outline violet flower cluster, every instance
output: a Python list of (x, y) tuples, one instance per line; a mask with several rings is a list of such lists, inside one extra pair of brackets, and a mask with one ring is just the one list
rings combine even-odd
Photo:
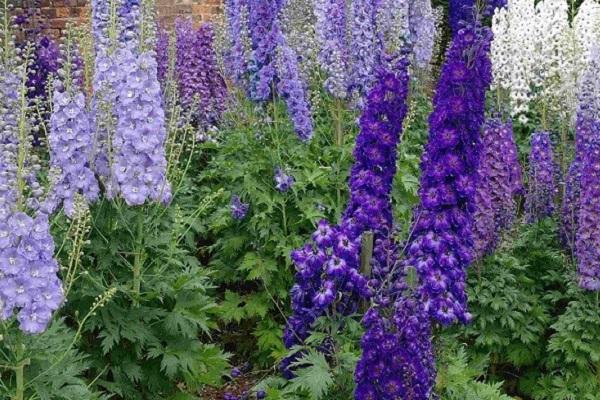
[(249, 29), (252, 46), (252, 53), (249, 61), (248, 70), (250, 74), (250, 97), (255, 101), (267, 101), (272, 97), (274, 88), (276, 83), (276, 51), (280, 34), (280, 30), (277, 23), (277, 17), (282, 5), (281, 1), (273, 0), (248, 0), (249, 10)]
[[(293, 315), (289, 318), (284, 335), (285, 345), (289, 348), (307, 338), (314, 321), (329, 309), (344, 315), (355, 311), (358, 298), (369, 298), (374, 293), (368, 281), (360, 272), (361, 235), (368, 230), (374, 233), (376, 246), (380, 246), (389, 235), (392, 227), (391, 194), (392, 181), (396, 168), (396, 150), (407, 109), (406, 100), (408, 92), (408, 65), (405, 59), (400, 59), (393, 70), (379, 69), (377, 80), (367, 97), (359, 123), (360, 129), (354, 152), (355, 162), (351, 172), (350, 185), (350, 202), (339, 225), (334, 226), (325, 221), (320, 221), (311, 242), (291, 254), (297, 271), (291, 293)], [(285, 372), (291, 360), (287, 359), (282, 365)], [(383, 259), (378, 265), (386, 264)], [(384, 274), (383, 268), (379, 273)]]
[(499, 239), (499, 235), (501, 231), (510, 227), (516, 216), (516, 203), (514, 197), (520, 189), (520, 167), (515, 151), (511, 122), (505, 124), (500, 120), (495, 118), (487, 121), (484, 127), (483, 139), (481, 145), (480, 161), (478, 169), (478, 184), (475, 196), (475, 204), (473, 233), (475, 258), (480, 258), (494, 250)]
[(416, 212), (410, 242), (408, 246), (408, 264), (416, 268), (420, 281), (420, 293), (431, 316), (443, 324), (450, 324), (457, 321), (467, 323), (471, 317), (467, 310), (466, 279), (466, 269), (474, 259), (472, 230), (480, 146), (480, 130), (484, 122), (486, 93), (491, 81), (491, 65), (488, 54), (492, 35), (488, 28), (472, 25), (458, 30), (447, 53), (434, 98), (434, 110), (429, 119), (430, 135), (421, 164), (420, 204)]
[(348, 94), (349, 81), (348, 72), (348, 62), (347, 58), (348, 50), (348, 45), (346, 35), (346, 0), (317, 0), (315, 6), (315, 13), (317, 20), (316, 27), (317, 39), (320, 44), (320, 48), (318, 59), (321, 66), (326, 75), (326, 79), (324, 83), (324, 87), (332, 96), (342, 99), (346, 98)]
[(246, 216), (249, 209), (249, 204), (243, 203), (238, 195), (233, 195), (231, 199), (230, 208), (233, 219), (238, 220), (238, 221), (243, 220)]
[(308, 94), (304, 83), (300, 76), (297, 54), (289, 46), (283, 36), (280, 36), (280, 43), (278, 48), (277, 73), (279, 80), (277, 85), (278, 93), (286, 103), (289, 114), (294, 126), (294, 129), (300, 140), (307, 142), (312, 138), (314, 131), (313, 122), (308, 100)]
[(587, 144), (587, 150), (583, 159), (582, 164), (580, 204), (579, 203), (576, 249), (576, 255), (578, 264), (579, 286), (585, 290), (594, 291), (600, 291), (600, 227), (598, 223), (600, 219), (600, 123), (595, 121), (592, 128), (594, 135)]
[(128, 205), (141, 205), (150, 200), (169, 203), (171, 198), (171, 189), (166, 176), (167, 162), (165, 152), (166, 131), (164, 110), (162, 105), (160, 84), (157, 79), (157, 63), (153, 52), (135, 53), (125, 47), (119, 50), (115, 56), (122, 72), (122, 78), (118, 83), (117, 90), (118, 96), (116, 105), (117, 123), (112, 141), (114, 152), (111, 168), (122, 197)]
[(225, 82), (218, 70), (216, 54), (213, 48), (214, 34), (212, 24), (208, 23), (203, 24), (199, 29), (194, 29), (192, 19), (177, 19), (176, 24), (176, 61), (175, 68), (181, 103), (188, 109), (194, 105), (200, 108), (193, 114), (198, 118), (197, 122), (204, 131), (218, 123), (225, 108), (227, 92)]
[(28, 94), (29, 98), (41, 98), (45, 99), (47, 95), (48, 80), (51, 75), (56, 73), (60, 67), (59, 58), (59, 48), (55, 41), (45, 35), (37, 41), (34, 53), (33, 62), (29, 70), (27, 86), (30, 88)]
[(537, 132), (533, 134), (531, 141), (531, 151), (529, 157), (529, 178), (525, 206), (526, 217), (528, 222), (532, 223), (553, 215), (555, 208), (555, 199), (558, 193), (557, 178), (558, 168), (555, 162), (553, 149), (550, 136), (548, 132)]
[(281, 168), (277, 168), (274, 176), (275, 186), (278, 191), (282, 193), (289, 191), (295, 182), (294, 176), (289, 175)]
[(475, 0), (449, 0), (448, 10), (449, 16), (449, 23), (452, 33), (455, 34), (462, 28), (475, 22), (476, 8), (475, 10), (476, 4)]
[(156, 45), (157, 67), (157, 76), (159, 81), (163, 87), (164, 91), (164, 83), (167, 78), (167, 75), (169, 67), (169, 35), (168, 31), (163, 28), (158, 28), (157, 35)]

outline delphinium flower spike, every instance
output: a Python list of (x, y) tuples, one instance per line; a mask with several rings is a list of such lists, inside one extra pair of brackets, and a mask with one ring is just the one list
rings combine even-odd
[(478, 171), (478, 184), (475, 197), (475, 206), (473, 230), (475, 251), (475, 258), (479, 258), (494, 250), (502, 230), (510, 227), (516, 215), (516, 205), (514, 197), (517, 192), (519, 182), (515, 176), (520, 170), (518, 161), (511, 148), (513, 144), (511, 123), (505, 124), (498, 119), (494, 118), (487, 121), (484, 128)]
[(7, 64), (16, 60), (10, 60), (0, 66), (0, 112), (2, 119), (0, 136), (0, 320), (8, 320), (16, 311), (20, 329), (27, 334), (37, 334), (45, 331), (51, 320), (54, 312), (59, 308), (63, 301), (63, 291), (61, 282), (57, 274), (59, 269), (57, 261), (53, 258), (54, 250), (54, 242), (49, 230), (48, 216), (40, 211), (33, 219), (25, 212), (37, 203), (37, 199), (28, 197), (39, 190), (35, 177), (37, 170), (34, 166), (37, 161), (31, 157), (30, 149), (31, 143), (30, 127), (27, 117), (27, 72), (24, 63), (15, 65)]
[(251, 49), (249, 27), (249, 15), (248, 0), (227, 0), (225, 4), (228, 26), (228, 32), (231, 41), (229, 51), (226, 55), (225, 65), (229, 76), (236, 85), (242, 89), (247, 90), (247, 70)]
[(94, 202), (99, 197), (99, 188), (94, 173), (89, 166), (93, 155), (93, 136), (91, 115), (87, 108), (85, 95), (79, 83), (80, 79), (80, 73), (75, 62), (77, 58), (77, 50), (68, 35), (62, 53), (63, 63), (61, 76), (54, 86), (52, 111), (48, 139), (50, 150), (50, 165), (53, 171), (51, 192), (47, 198), (44, 205), (46, 212), (51, 213), (59, 206), (63, 206), (67, 216), (73, 217), (76, 195), (81, 194), (88, 203)]
[(277, 73), (279, 80), (277, 87), (279, 93), (286, 103), (289, 114), (293, 123), (295, 132), (302, 141), (307, 142), (312, 138), (314, 130), (311, 112), (309, 107), (307, 89), (305, 84), (301, 78), (298, 62), (298, 58), (294, 50), (289, 47), (285, 38), (281, 36), (279, 45), (277, 51)]
[(177, 19), (176, 24), (176, 61), (175, 68), (179, 91), (179, 98), (184, 107), (190, 110), (193, 105), (199, 108), (191, 113), (196, 119), (201, 131), (205, 131), (218, 123), (225, 108), (226, 94), (226, 88), (225, 83), (218, 70), (216, 56), (213, 47), (213, 29), (210, 23), (203, 24), (199, 29), (195, 29), (191, 19)]
[(600, 134), (597, 129), (596, 122), (600, 113), (600, 83), (597, 78), (600, 73), (600, 49), (596, 47), (591, 49), (588, 65), (579, 85), (577, 120), (576, 118), (575, 156), (569, 168), (566, 178), (566, 186), (561, 209), (562, 218), (561, 231), (561, 238), (564, 245), (574, 252), (580, 204), (581, 181), (583, 161), (589, 149), (589, 142)]
[(415, 268), (420, 279), (420, 294), (426, 303), (426, 308), (431, 316), (443, 324), (450, 324), (457, 321), (467, 323), (471, 317), (467, 310), (466, 281), (466, 269), (473, 260), (473, 239), (472, 232), (474, 200), (477, 184), (477, 169), (479, 161), (480, 131), (484, 122), (485, 96), (491, 80), (491, 67), (488, 55), (491, 38), (491, 33), (488, 28), (472, 25), (458, 30), (447, 53), (434, 98), (434, 110), (429, 119), (430, 135), (421, 163), (420, 203), (416, 211), (408, 252), (408, 263)]
[(429, 69), (433, 56), (436, 32), (436, 18), (431, 4), (431, 0), (418, 0), (410, 3), (409, 23), (415, 66), (422, 69)]
[[(293, 315), (289, 318), (284, 335), (285, 344), (289, 348), (307, 338), (313, 322), (328, 309), (346, 315), (356, 310), (357, 300), (362, 297), (369, 297), (372, 293), (366, 278), (360, 274), (360, 261), (361, 235), (368, 231), (374, 232), (375, 242), (381, 244), (388, 236), (392, 227), (391, 192), (392, 182), (396, 167), (396, 147), (398, 143), (404, 117), (407, 111), (406, 99), (408, 92), (408, 63), (404, 57), (377, 70), (377, 79), (367, 97), (359, 123), (361, 130), (358, 136), (354, 152), (355, 161), (350, 176), (350, 201), (339, 225), (333, 225), (324, 220), (319, 223), (310, 243), (292, 253), (292, 259), (296, 267), (296, 282), (291, 291)], [(287, 358), (282, 366), (286, 373), (291, 360)]]
[(276, 82), (276, 69), (275, 64), (276, 50), (280, 33), (277, 21), (277, 17), (281, 7), (281, 1), (263, 0), (248, 0), (249, 10), (249, 30), (252, 43), (252, 53), (248, 69), (250, 72), (250, 97), (256, 101), (268, 101), (273, 95), (272, 91)]
[(476, 11), (476, 4), (475, 0), (449, 0), (448, 8), (449, 12), (449, 24), (453, 35), (458, 33), (460, 29), (475, 22)]
[(320, 45), (320, 51), (318, 57), (320, 65), (326, 76), (324, 84), (325, 89), (333, 96), (340, 99), (346, 98), (348, 94), (348, 46), (346, 36), (346, 4), (345, 0), (316, 0), (315, 7), (317, 39)]
[(525, 205), (526, 219), (530, 222), (535, 222), (552, 215), (555, 210), (555, 198), (558, 193), (557, 178), (558, 169), (555, 163), (551, 139), (548, 132), (537, 132), (533, 134), (531, 141), (531, 151), (529, 157), (529, 172), (527, 193)]
[(349, 50), (350, 54), (349, 61), (351, 71), (351, 75), (349, 81), (349, 89), (356, 92), (361, 96), (367, 93), (374, 78), (374, 69), (379, 61), (377, 49), (378, 45), (377, 41), (376, 10), (377, 8), (375, 2), (368, 0), (353, 0), (350, 7), (351, 40)]
[(580, 206), (578, 213), (578, 222), (576, 240), (576, 255), (578, 264), (579, 286), (584, 289), (592, 291), (600, 291), (600, 226), (598, 222), (600, 218), (600, 124), (597, 119), (592, 125), (594, 136), (589, 140), (582, 163)]

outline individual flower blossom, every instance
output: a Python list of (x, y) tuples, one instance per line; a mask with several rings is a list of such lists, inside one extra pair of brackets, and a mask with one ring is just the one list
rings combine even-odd
[(491, 67), (488, 55), (491, 38), (491, 33), (488, 28), (472, 25), (458, 30), (447, 53), (434, 98), (434, 110), (429, 119), (430, 135), (421, 163), (422, 172), (419, 192), (421, 200), (416, 213), (410, 240), (407, 246), (408, 264), (415, 268), (420, 279), (420, 294), (425, 302), (425, 308), (431, 317), (446, 325), (458, 321), (466, 324), (471, 317), (467, 310), (466, 279), (466, 269), (473, 260), (473, 212), (477, 185), (480, 142), (480, 131), (484, 122), (485, 96), (491, 80)]
[(311, 112), (309, 106), (307, 96), (306, 83), (301, 79), (296, 54), (288, 45), (285, 38), (281, 37), (281, 41), (278, 48), (277, 69), (279, 80), (277, 87), (279, 93), (287, 104), (287, 108), (293, 123), (295, 132), (302, 141), (307, 142), (312, 138), (314, 130)]
[(554, 160), (554, 155), (550, 136), (548, 132), (537, 132), (533, 134), (531, 141), (531, 151), (529, 157), (529, 176), (527, 193), (525, 205), (525, 211), (528, 222), (535, 222), (552, 215), (555, 210), (555, 198), (558, 192), (556, 177), (557, 177), (558, 168)]
[(478, 172), (478, 184), (475, 196), (475, 205), (473, 230), (474, 240), (475, 258), (478, 259), (491, 252), (495, 249), (501, 231), (510, 227), (516, 216), (516, 204), (514, 199), (519, 181), (515, 179), (515, 170), (520, 172), (520, 167), (512, 148), (512, 128), (510, 123), (504, 124), (498, 119), (490, 119), (485, 123)]
[(114, 152), (112, 171), (118, 185), (120, 194), (128, 205), (141, 205), (150, 200), (169, 203), (171, 198), (171, 189), (166, 176), (167, 162), (165, 152), (166, 133), (164, 112), (161, 97), (161, 90), (157, 78), (157, 66), (153, 51), (134, 55), (128, 48), (122, 48), (114, 57), (119, 60), (123, 75), (122, 79), (118, 84), (118, 95), (116, 107), (117, 123), (112, 141)]
[(333, 96), (340, 99), (345, 99), (348, 94), (348, 45), (346, 37), (346, 4), (345, 0), (316, 0), (315, 7), (317, 40), (320, 46), (318, 58), (320, 65), (326, 76), (324, 84), (325, 89)]
[(228, 26), (228, 31), (231, 42), (229, 50), (225, 57), (225, 63), (228, 75), (237, 86), (243, 89), (247, 89), (247, 68), (251, 50), (249, 26), (249, 17), (248, 0), (227, 0), (225, 4)]
[(416, 67), (423, 69), (429, 69), (433, 56), (436, 32), (436, 18), (431, 4), (431, 0), (419, 0), (411, 3), (410, 6), (409, 23), (411, 35), (411, 42), (413, 45), (413, 53)]
[(374, 69), (378, 62), (379, 55), (377, 51), (378, 45), (376, 18), (376, 4), (370, 0), (353, 0), (351, 4), (350, 13), (350, 24), (351, 38), (349, 50), (350, 54), (349, 59), (350, 70), (349, 89), (356, 92), (361, 96), (368, 92), (374, 78)]
[(292, 175), (288, 175), (282, 168), (276, 168), (274, 179), (276, 188), (279, 192), (286, 193), (293, 185), (295, 181)]
[[(366, 99), (359, 122), (360, 130), (354, 151), (355, 162), (352, 168), (350, 180), (350, 200), (339, 225), (333, 225), (324, 220), (320, 221), (309, 243), (292, 253), (292, 259), (296, 268), (295, 284), (291, 290), (291, 296), (293, 315), (289, 318), (284, 335), (284, 342), (288, 348), (300, 343), (309, 336), (314, 321), (328, 310), (346, 315), (357, 310), (358, 298), (367, 298), (373, 295), (367, 279), (360, 272), (360, 247), (363, 233), (370, 231), (374, 234), (377, 266), (373, 269), (383, 276), (388, 261), (382, 259), (387, 252), (378, 250), (390, 235), (392, 227), (391, 189), (396, 167), (396, 148), (400, 138), (402, 123), (407, 111), (406, 99), (408, 94), (408, 63), (401, 57), (395, 64), (387, 63), (377, 69), (377, 78)], [(288, 377), (292, 376), (289, 366), (295, 357), (291, 357), (282, 362), (282, 368)]]
[(594, 135), (587, 144), (586, 152), (582, 162), (580, 206), (578, 211), (576, 243), (575, 250), (578, 264), (579, 286), (585, 290), (594, 291), (600, 291), (600, 264), (599, 260), (600, 238), (599, 226), (598, 222), (600, 217), (600, 125), (596, 119), (593, 124), (592, 128)]
[(275, 65), (276, 51), (280, 34), (280, 30), (277, 22), (277, 17), (282, 4), (278, 1), (264, 0), (248, 0), (249, 10), (249, 29), (252, 46), (252, 53), (248, 68), (250, 75), (250, 97), (255, 101), (268, 101), (273, 95), (272, 91), (276, 82), (276, 69)]
[(243, 203), (238, 195), (232, 195), (230, 207), (232, 216), (235, 220), (243, 220), (246, 216), (249, 208), (249, 204)]
[(205, 130), (218, 123), (224, 110), (227, 93), (226, 86), (217, 66), (216, 55), (212, 46), (213, 42), (213, 29), (211, 23), (205, 23), (197, 31), (193, 27), (191, 19), (177, 19), (176, 24), (176, 75), (178, 83), (181, 103), (186, 107), (199, 106), (198, 111), (194, 113), (200, 127)]

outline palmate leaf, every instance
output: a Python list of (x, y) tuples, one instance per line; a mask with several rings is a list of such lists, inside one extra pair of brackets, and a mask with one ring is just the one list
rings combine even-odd
[(245, 310), (243, 306), (243, 301), (242, 297), (238, 294), (234, 292), (230, 291), (226, 291), (224, 301), (220, 305), (219, 309), (220, 309), (221, 318), (226, 322), (230, 322), (234, 321), (238, 323), (244, 318), (246, 314)]
[(296, 377), (291, 381), (290, 390), (297, 390), (306, 391), (309, 395), (311, 400), (320, 400), (327, 392), (334, 381), (330, 368), (324, 355), (320, 352), (311, 350), (305, 354), (302, 358), (292, 364), (295, 367), (300, 367), (295, 371)]
[(269, 278), (273, 272), (276, 272), (278, 268), (276, 260), (268, 257), (262, 257), (256, 253), (252, 252), (248, 252), (244, 257), (239, 268), (242, 271), (247, 272), (246, 280), (264, 280), (266, 284), (269, 282)]

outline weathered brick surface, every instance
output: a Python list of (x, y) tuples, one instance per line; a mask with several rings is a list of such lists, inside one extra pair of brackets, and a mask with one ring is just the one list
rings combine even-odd
[[(89, 0), (18, 0), (14, 2), (15, 6), (15, 13), (19, 13), (26, 9), (37, 9), (40, 23), (44, 25), (46, 33), (55, 36), (59, 36), (61, 32), (65, 27), (68, 22), (80, 23), (84, 22), (89, 18), (90, 10)], [(178, 16), (187, 16), (192, 17), (195, 22), (208, 21), (222, 11), (222, 0), (156, 0), (160, 22), (167, 25), (173, 23)]]

